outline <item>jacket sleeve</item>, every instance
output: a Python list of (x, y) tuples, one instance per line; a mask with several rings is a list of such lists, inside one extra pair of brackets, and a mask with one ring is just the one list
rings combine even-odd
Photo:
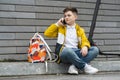
[(45, 30), (44, 35), (47, 37), (53, 38), (57, 37), (58, 33), (58, 26), (54, 24), (52, 24)]
[(82, 40), (81, 41), (81, 48), (85, 47), (83, 46), (88, 46), (86, 47), (90, 48), (90, 43), (87, 38), (85, 34), (84, 29), (80, 29), (82, 30), (81, 33), (82, 31), (81, 36)]

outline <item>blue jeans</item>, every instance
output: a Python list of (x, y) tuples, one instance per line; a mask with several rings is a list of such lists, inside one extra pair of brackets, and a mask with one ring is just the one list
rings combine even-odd
[(65, 47), (62, 51), (60, 55), (60, 58), (61, 62), (66, 63), (73, 64), (74, 65), (79, 69), (83, 69), (84, 68), (86, 63), (88, 63), (92, 60), (98, 55), (99, 51), (99, 49), (97, 47), (93, 46), (89, 48), (88, 53), (84, 58), (80, 52), (80, 49), (74, 48), (67, 48)]

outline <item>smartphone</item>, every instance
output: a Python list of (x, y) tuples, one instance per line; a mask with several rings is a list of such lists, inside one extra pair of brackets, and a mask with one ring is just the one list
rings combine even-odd
[(64, 25), (68, 23), (65, 22), (65, 18), (62, 22)]

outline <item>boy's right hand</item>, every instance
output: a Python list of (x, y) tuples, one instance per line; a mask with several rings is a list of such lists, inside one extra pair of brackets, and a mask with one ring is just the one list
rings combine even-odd
[(60, 26), (64, 26), (64, 24), (62, 23), (64, 19), (65, 18), (62, 18), (58, 20), (56, 24), (56, 25)]

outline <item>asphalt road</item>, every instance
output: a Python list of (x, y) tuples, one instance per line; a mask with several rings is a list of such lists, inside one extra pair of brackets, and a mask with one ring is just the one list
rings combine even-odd
[(2, 76), (1, 75), (0, 80), (120, 80), (120, 72), (100, 72), (102, 73), (98, 73), (94, 75), (82, 74), (76, 75), (62, 74), (47, 75), (35, 75), (21, 76)]

